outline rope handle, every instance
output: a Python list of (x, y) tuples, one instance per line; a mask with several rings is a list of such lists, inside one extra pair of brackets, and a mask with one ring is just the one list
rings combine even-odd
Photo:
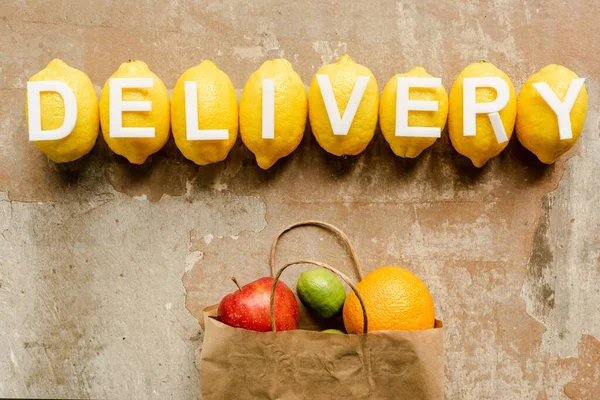
[[(346, 247), (349, 252), (359, 278), (359, 281), (363, 279), (362, 269), (356, 253), (349, 239), (345, 233), (338, 228), (328, 223), (312, 220), (308, 220), (292, 224), (285, 228), (275, 236), (271, 248), (269, 261), (271, 272), (271, 276), (275, 277), (275, 257), (277, 244), (282, 236), (286, 233), (298, 227), (307, 226), (316, 226), (332, 232), (343, 241)], [(332, 271), (339, 274), (337, 271)]]

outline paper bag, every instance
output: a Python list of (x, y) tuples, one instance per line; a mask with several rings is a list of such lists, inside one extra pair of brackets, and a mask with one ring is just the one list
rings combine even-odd
[(437, 320), (435, 329), (421, 331), (385, 331), (371, 332), (366, 335), (343, 335), (301, 330), (278, 332), (255, 332), (226, 326), (209, 315), (216, 315), (216, 306), (206, 309), (205, 332), (200, 369), (203, 400), (230, 399), (305, 399), (315, 400), (344, 399), (440, 400), (444, 398), (443, 329)]
[[(304, 309), (300, 309), (300, 329), (280, 332), (256, 332), (227, 326), (217, 320), (217, 305), (204, 309), (203, 327), (205, 331), (200, 367), (203, 400), (244, 399), (308, 399), (312, 400), (349, 399), (439, 400), (444, 398), (444, 352), (442, 323), (436, 320), (434, 329), (415, 331), (375, 331), (367, 333), (368, 313), (356, 288), (345, 275), (325, 264), (315, 261), (305, 260), (288, 263), (275, 274), (274, 259), (276, 242), (282, 234), (298, 226), (315, 225), (331, 230), (343, 239), (350, 251), (360, 279), (362, 274), (356, 255), (345, 235), (336, 228), (321, 222), (307, 221), (287, 227), (274, 240), (271, 255), (271, 271), (275, 278), (274, 288), (283, 270), (295, 264), (315, 264), (335, 272), (355, 291), (363, 309), (365, 334), (333, 334), (310, 330), (315, 328), (315, 321)], [(274, 321), (273, 295), (271, 297), (271, 320)]]

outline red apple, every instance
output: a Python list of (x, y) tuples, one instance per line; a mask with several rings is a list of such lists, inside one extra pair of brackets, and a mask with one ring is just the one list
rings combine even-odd
[[(274, 279), (270, 277), (264, 277), (248, 284), (236, 291), (225, 296), (220, 303), (218, 309), (220, 321), (230, 326), (261, 332), (267, 332), (272, 330), (270, 316), (270, 296)], [(297, 301), (293, 292), (285, 283), (278, 281), (275, 292), (274, 303), (276, 331), (293, 330), (298, 328), (299, 320), (299, 313)]]

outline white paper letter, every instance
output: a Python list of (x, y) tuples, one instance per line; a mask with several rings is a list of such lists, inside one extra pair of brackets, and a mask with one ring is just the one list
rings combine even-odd
[(439, 101), (425, 101), (409, 100), (410, 87), (429, 88), (439, 88), (441, 85), (441, 78), (409, 77), (397, 77), (397, 84), (396, 109), (396, 125), (395, 136), (400, 137), (422, 137), (439, 138), (442, 130), (438, 127), (408, 127), (408, 111), (438, 111), (439, 105)]
[(274, 139), (274, 79), (263, 79), (262, 82), (262, 139)]
[(117, 138), (151, 138), (155, 136), (155, 127), (130, 127), (124, 128), (122, 125), (122, 111), (152, 111), (152, 101), (122, 101), (123, 88), (152, 88), (154, 85), (154, 78), (109, 78), (109, 84), (110, 92), (109, 103), (110, 137)]
[(532, 83), (535, 88), (550, 107), (554, 111), (558, 118), (559, 134), (561, 140), (572, 139), (572, 128), (570, 118), (570, 113), (579, 94), (584, 84), (585, 78), (579, 78), (573, 80), (570, 84), (566, 95), (562, 103), (546, 82)]
[[(66, 137), (71, 133), (75, 126), (77, 119), (77, 108), (75, 95), (66, 83), (59, 81), (36, 81), (27, 83), (28, 113), (29, 141), (37, 141), (58, 140)], [(42, 130), (41, 121), (41, 111), (40, 92), (56, 92), (62, 97), (64, 105), (64, 118), (62, 126), (56, 129), (50, 130)]]
[[(475, 78), (464, 78), (463, 85), (463, 114), (464, 136), (475, 136), (476, 132), (476, 114), (484, 113), (488, 115), (497, 139), (498, 143), (505, 143), (508, 139), (498, 112), (506, 106), (509, 100), (510, 92), (508, 85), (505, 81), (498, 77), (477, 77)], [(491, 102), (483, 103), (477, 103), (476, 98), (476, 89), (482, 87), (487, 87), (495, 89), (497, 93), (496, 99)]]
[(184, 83), (186, 122), (186, 139), (191, 141), (198, 140), (227, 140), (229, 137), (229, 133), (227, 129), (199, 130), (198, 127), (198, 109), (197, 86), (197, 81), (185, 81)]
[(329, 76), (317, 74), (316, 76), (322, 95), (326, 109), (332, 128), (334, 135), (347, 135), (363, 96), (370, 78), (369, 76), (359, 76), (356, 82), (345, 110), (343, 117), (340, 117), (338, 106), (335, 98)]

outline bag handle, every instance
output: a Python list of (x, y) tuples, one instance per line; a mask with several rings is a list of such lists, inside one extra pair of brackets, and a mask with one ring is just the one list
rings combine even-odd
[(276, 332), (275, 316), (274, 311), (274, 302), (276, 286), (284, 270), (293, 265), (304, 264), (312, 264), (328, 270), (336, 274), (347, 284), (348, 284), (358, 298), (363, 314), (363, 333), (365, 336), (368, 332), (368, 320), (367, 313), (364, 302), (359, 292), (356, 287), (348, 277), (336, 269), (324, 263), (310, 260), (298, 260), (300, 261), (295, 261), (285, 264), (277, 273), (274, 277), (270, 298), (270, 313), (272, 332)]
[[(271, 247), (269, 265), (270, 263), (271, 277), (275, 277), (275, 259), (276, 247), (281, 236), (295, 228), (303, 226), (317, 226), (335, 233), (345, 244), (349, 252), (358, 275), (359, 281), (363, 279), (363, 273), (356, 253), (349, 239), (345, 233), (338, 228), (328, 223), (314, 220), (308, 220), (293, 224), (283, 229), (274, 239)], [(341, 275), (336, 271), (332, 271), (339, 275)]]

